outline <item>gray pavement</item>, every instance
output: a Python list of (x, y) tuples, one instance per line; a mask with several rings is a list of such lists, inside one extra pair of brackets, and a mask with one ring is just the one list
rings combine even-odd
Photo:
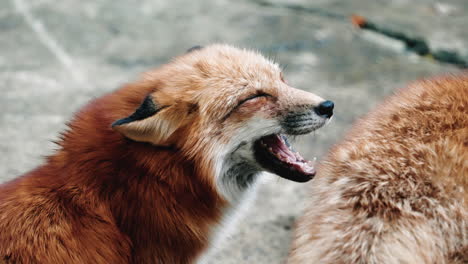
[[(293, 1), (307, 7), (318, 8), (319, 12), (305, 12), (270, 6), (263, 6), (254, 1), (233, 1), (221, 0), (199, 1), (182, 0), (164, 1), (84, 0), (80, 1), (64, 0), (2, 0), (0, 7), (0, 181), (5, 181), (26, 172), (42, 162), (43, 157), (53, 152), (55, 146), (52, 142), (65, 127), (64, 123), (87, 101), (136, 78), (140, 72), (159, 65), (194, 45), (221, 42), (257, 49), (281, 63), (285, 68), (285, 75), (291, 85), (319, 94), (336, 102), (336, 114), (331, 124), (313, 135), (299, 138), (294, 146), (308, 158), (321, 157), (331, 145), (339, 140), (354, 120), (367, 111), (395, 89), (412, 80), (440, 73), (459, 71), (452, 66), (437, 63), (405, 52), (399, 43), (354, 29), (349, 22), (325, 14), (329, 11), (339, 17), (357, 13), (406, 33), (422, 36), (428, 40), (431, 47), (453, 49), (468, 57), (468, 0), (433, 1), (429, 0), (377, 0), (341, 1), (335, 0)], [(304, 207), (307, 185), (288, 182), (271, 175), (260, 191), (257, 201), (237, 230), (222, 246), (211, 263), (282, 263), (287, 253), (295, 219)], [(294, 2), (285, 0), (271, 0), (271, 3), (281, 4)]]

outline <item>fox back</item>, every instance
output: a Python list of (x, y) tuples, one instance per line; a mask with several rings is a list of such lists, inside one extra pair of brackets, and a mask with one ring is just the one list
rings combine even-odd
[(366, 117), (357, 123), (344, 141), (333, 148), (326, 159), (320, 166), (319, 174), (311, 184), (309, 206), (304, 216), (299, 220), (288, 263), (384, 263), (388, 264), (405, 263), (468, 263), (468, 73), (457, 76), (449, 76), (419, 81), (399, 91)]

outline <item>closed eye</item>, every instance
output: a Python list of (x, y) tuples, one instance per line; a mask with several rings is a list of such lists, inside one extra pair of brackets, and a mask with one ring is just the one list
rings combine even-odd
[(240, 101), (236, 107), (236, 108), (240, 106), (246, 102), (253, 99), (260, 97), (271, 97), (271, 95), (264, 93), (257, 93), (259, 94), (255, 94), (248, 97)]
[(225, 120), (238, 108), (243, 104), (251, 100), (261, 97), (273, 97), (270, 95), (262, 92), (260, 93), (254, 94), (247, 97), (248, 98), (243, 99), (230, 111), (224, 116), (222, 120), (224, 121)]

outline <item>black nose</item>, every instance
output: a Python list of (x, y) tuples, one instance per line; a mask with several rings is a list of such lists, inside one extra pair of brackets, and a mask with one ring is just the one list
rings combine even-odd
[(328, 100), (321, 103), (316, 107), (314, 109), (315, 113), (319, 115), (319, 116), (323, 116), (327, 118), (330, 118), (333, 114), (334, 103), (331, 101)]

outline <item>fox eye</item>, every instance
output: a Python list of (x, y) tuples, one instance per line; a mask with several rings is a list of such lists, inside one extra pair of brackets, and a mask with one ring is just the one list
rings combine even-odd
[(257, 93), (259, 94), (255, 94), (248, 97), (242, 100), (238, 103), (238, 107), (239, 106), (250, 100), (260, 97), (270, 97), (271, 95), (264, 93)]
[(258, 94), (254, 94), (242, 100), (232, 109), (223, 117), (223, 120), (225, 120), (237, 109), (243, 105), (241, 104), (243, 104), (251, 100), (262, 97), (272, 97), (271, 95), (264, 93), (256, 93)]

